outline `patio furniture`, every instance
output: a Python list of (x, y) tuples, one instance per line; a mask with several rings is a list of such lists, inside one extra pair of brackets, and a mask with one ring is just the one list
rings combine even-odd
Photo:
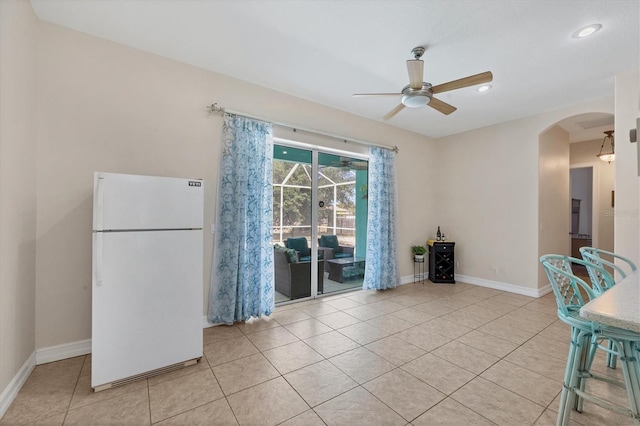
[(342, 283), (358, 279), (362, 279), (364, 277), (365, 267), (365, 258), (355, 257), (357, 258), (351, 257), (347, 258), (333, 259), (326, 260), (326, 264), (329, 265), (328, 270), (328, 279)]
[(319, 238), (319, 247), (324, 250), (331, 249), (331, 258), (338, 258), (353, 257), (354, 251), (354, 247), (344, 246), (339, 244), (338, 237), (335, 235), (324, 235)]
[[(284, 250), (274, 248), (274, 272), (275, 290), (291, 299), (291, 300), (311, 296), (311, 261), (292, 261), (292, 257)], [(324, 277), (323, 270), (323, 260), (318, 260), (318, 293), (323, 293), (323, 281)]]
[(311, 254), (307, 239), (304, 237), (298, 237), (296, 238), (288, 238), (285, 242), (286, 247), (294, 250), (298, 253), (300, 261), (311, 261)]
[[(340, 245), (338, 241), (338, 237), (335, 235), (322, 235), (318, 240), (319, 246), (319, 250), (323, 252), (323, 258), (326, 260), (334, 259), (349, 258), (353, 257), (354, 253), (354, 247), (344, 246)], [(329, 272), (329, 268), (328, 263), (325, 263), (325, 272)]]

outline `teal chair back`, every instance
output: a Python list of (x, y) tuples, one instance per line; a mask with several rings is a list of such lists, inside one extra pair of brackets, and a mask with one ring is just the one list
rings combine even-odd
[(338, 237), (335, 235), (324, 235), (320, 237), (319, 244), (321, 247), (325, 247), (334, 249), (334, 251), (338, 251), (340, 247), (339, 246)]
[[(637, 270), (636, 264), (629, 259), (620, 255), (604, 250), (591, 247), (582, 247), (579, 249), (583, 259), (601, 268), (610, 268), (610, 270), (615, 271), (620, 275), (620, 279), (625, 279), (629, 272)], [(628, 271), (613, 262), (618, 259), (628, 266)], [(609, 286), (604, 282), (605, 290), (611, 287), (616, 282), (612, 282)]]
[(540, 261), (546, 273), (555, 296), (558, 308), (558, 316), (566, 322), (572, 323), (576, 320), (580, 308), (587, 302), (596, 297), (596, 293), (589, 284), (572, 273), (571, 263), (577, 261), (576, 263), (583, 264), (588, 262), (562, 255), (549, 254), (541, 257)]
[(305, 258), (310, 256), (310, 250), (307, 239), (304, 237), (299, 237), (295, 238), (288, 238), (285, 243), (287, 248), (295, 250), (299, 253), (301, 259)]

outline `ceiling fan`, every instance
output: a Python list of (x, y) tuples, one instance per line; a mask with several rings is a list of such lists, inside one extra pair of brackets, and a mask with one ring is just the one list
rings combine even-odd
[(418, 46), (411, 51), (414, 56), (414, 60), (406, 60), (410, 83), (403, 88), (400, 93), (377, 93), (355, 94), (352, 97), (377, 96), (402, 96), (400, 104), (384, 116), (384, 120), (389, 120), (406, 107), (415, 108), (427, 105), (446, 115), (448, 115), (455, 111), (457, 108), (432, 96), (436, 94), (479, 84), (491, 82), (493, 78), (493, 74), (489, 71), (434, 86), (429, 83), (423, 81), (424, 62), (420, 59), (425, 51), (424, 47)]
[(360, 161), (352, 159), (348, 157), (340, 157), (339, 161), (332, 162), (329, 167), (334, 167), (344, 169), (363, 170), (367, 170), (368, 166), (368, 161)]

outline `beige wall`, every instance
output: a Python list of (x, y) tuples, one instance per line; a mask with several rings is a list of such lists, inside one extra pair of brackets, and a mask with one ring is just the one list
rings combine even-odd
[[(95, 170), (173, 176), (194, 176), (206, 179), (206, 230), (213, 220), (221, 117), (209, 117), (204, 106), (216, 101), (229, 108), (280, 121), (401, 147), (397, 161), (400, 217), (400, 275), (413, 275), (409, 246), (426, 240), (439, 224), (448, 237), (457, 242), (458, 274), (537, 290), (538, 224), (538, 163), (539, 135), (561, 119), (585, 112), (613, 112), (613, 98), (606, 98), (433, 141), (427, 138), (240, 81), (41, 22), (36, 25), (28, 2), (1, 1), (1, 76), (0, 201), (13, 203), (11, 209), (0, 208), (0, 289), (1, 293), (0, 330), (0, 390), (33, 350), (34, 330), (36, 349), (90, 338), (91, 322), (91, 178)], [(620, 134), (638, 114), (638, 101), (624, 91), (637, 94), (637, 79), (617, 79), (616, 134)], [(638, 251), (638, 216), (632, 221), (616, 222), (616, 232), (629, 233), (626, 242)], [(206, 232), (203, 292), (207, 298), (212, 239)], [(627, 172), (615, 179), (623, 179), (636, 196), (629, 208), (638, 210), (638, 179)], [(38, 33), (38, 65), (34, 66), (34, 25)], [(37, 223), (36, 234), (37, 259), (33, 251), (34, 219)], [(19, 193), (12, 184), (17, 177), (22, 181)], [(342, 143), (332, 143), (344, 149), (361, 150)], [(617, 113), (625, 114), (625, 124), (619, 124)], [(6, 76), (18, 77), (8, 88)], [(37, 77), (37, 97), (31, 80)], [(35, 270), (37, 291), (32, 287)]]
[(636, 264), (640, 264), (640, 180), (638, 176), (638, 143), (629, 143), (629, 130), (636, 127), (636, 120), (640, 115), (640, 69), (633, 72), (625, 73), (616, 76), (615, 85), (616, 96), (615, 105), (615, 146), (616, 150), (615, 189), (616, 193), (615, 202), (615, 252), (633, 260)]
[(611, 192), (614, 188), (615, 165), (615, 161), (609, 164), (600, 160), (596, 157), (600, 150), (602, 139), (570, 144), (570, 161), (571, 165), (592, 166), (596, 185), (594, 188), (594, 201), (595, 207), (593, 211), (593, 224), (598, 226), (593, 228), (593, 245), (612, 252), (614, 248), (614, 220), (613, 209), (611, 206)]
[(489, 285), (502, 283), (523, 288), (525, 293), (532, 294), (538, 290), (538, 175), (539, 135), (562, 119), (586, 112), (613, 113), (613, 97), (594, 100), (586, 103), (507, 122), (439, 139), (437, 143), (437, 216), (446, 233), (456, 241), (456, 257), (460, 263), (455, 273), (483, 281)]
[[(91, 257), (92, 175), (94, 171), (103, 171), (152, 175), (197, 177), (205, 179), (205, 230), (209, 230), (213, 219), (222, 116), (209, 116), (205, 107), (214, 102), (231, 109), (282, 122), (400, 147), (397, 159), (401, 223), (399, 245), (407, 254), (401, 257), (401, 275), (413, 275), (409, 248), (412, 243), (426, 240), (426, 231), (422, 225), (432, 214), (434, 176), (432, 172), (434, 145), (428, 138), (187, 65), (46, 23), (40, 23), (39, 47), (38, 155), (37, 162), (38, 197), (37, 242), (36, 346), (40, 348), (91, 338)], [(205, 265), (203, 289), (206, 308), (212, 253), (212, 234), (205, 232)], [(348, 150), (362, 151), (362, 147), (317, 138), (316, 142)], [(416, 230), (425, 232), (419, 239)]]
[[(569, 237), (570, 225), (567, 217), (570, 210), (570, 171), (569, 167), (570, 161), (569, 134), (560, 127), (556, 125), (541, 134), (539, 138), (538, 205), (538, 258), (545, 254), (570, 254), (570, 241)], [(542, 267), (538, 262), (538, 287), (542, 288), (548, 285), (547, 277)]]
[(35, 295), (35, 261), (36, 257), (35, 240), (36, 196), (35, 163), (36, 150), (35, 107), (37, 103), (36, 92), (36, 19), (29, 3), (25, 1), (3, 0), (0, 4), (0, 237), (0, 395), (35, 349)]

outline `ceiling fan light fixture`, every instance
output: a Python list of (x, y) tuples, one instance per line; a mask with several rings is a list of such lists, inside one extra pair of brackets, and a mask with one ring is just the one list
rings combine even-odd
[(408, 85), (403, 88), (402, 93), (401, 103), (405, 106), (411, 108), (416, 108), (424, 106), (428, 104), (431, 100), (432, 95), (431, 86), (429, 83), (424, 83), (420, 89), (415, 89)]
[(578, 30), (573, 34), (574, 38), (584, 38), (594, 34), (602, 28), (602, 24), (592, 24)]
[[(614, 131), (610, 130), (611, 131), (605, 131), (605, 136), (603, 140), (599, 154), (596, 156), (603, 161), (610, 163), (615, 160), (614, 141), (613, 135)], [(605, 148), (605, 144), (608, 139), (610, 143), (610, 150), (603, 151)]]
[(403, 96), (401, 102), (407, 107), (411, 108), (415, 108), (424, 106), (428, 104), (431, 98), (427, 94), (421, 93), (408, 93)]

